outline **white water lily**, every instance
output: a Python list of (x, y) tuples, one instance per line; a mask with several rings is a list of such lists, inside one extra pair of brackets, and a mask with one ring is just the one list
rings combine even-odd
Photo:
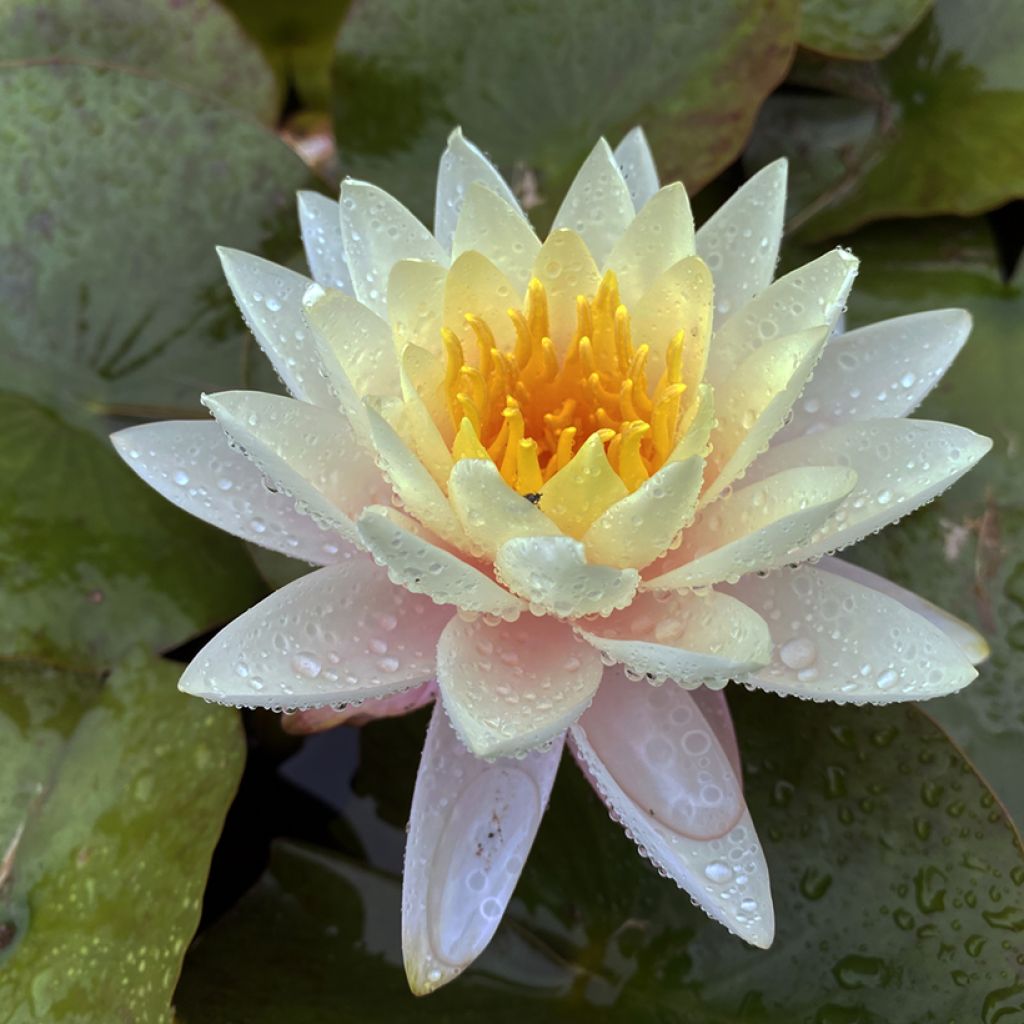
[(893, 584), (827, 556), (936, 497), (987, 452), (991, 442), (957, 426), (906, 418), (950, 364), (969, 332), (968, 314), (953, 309), (917, 314), (834, 335), (858, 265), (842, 248), (773, 281), (783, 219), (786, 165), (778, 161), (755, 175), (696, 234), (683, 186), (660, 187), (643, 132), (633, 130), (614, 152), (601, 140), (581, 169), (543, 243), (491, 162), (455, 131), (440, 162), (434, 234), (374, 185), (345, 180), (339, 204), (310, 193), (299, 197), (302, 231), (313, 279), (237, 251), (221, 252), (228, 280), (250, 328), (293, 397), (236, 391), (203, 398), (216, 421), (155, 423), (115, 434), (116, 447), (139, 475), (180, 507), (243, 538), (323, 567), (276, 592), (215, 636), (183, 674), (183, 691), (229, 705), (318, 710), (311, 729), (342, 718), (329, 709), (356, 705), (359, 715), (397, 714), (438, 697), (413, 797), (404, 882), (403, 945), (411, 987), (425, 993), (455, 977), (491, 940), (544, 812), (565, 738), (582, 770), (644, 855), (725, 927), (759, 947), (771, 944), (774, 926), (767, 867), (743, 797), (735, 737), (721, 688), (729, 681), (815, 700), (878, 703), (947, 695), (970, 682), (986, 647), (974, 630)]

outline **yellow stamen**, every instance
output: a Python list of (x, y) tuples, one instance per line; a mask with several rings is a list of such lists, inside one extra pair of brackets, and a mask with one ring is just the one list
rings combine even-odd
[(543, 487), (544, 480), (540, 469), (538, 457), (538, 444), (532, 439), (525, 439), (520, 441), (517, 450), (517, 477), (515, 485), (520, 494), (533, 494), (540, 493)]

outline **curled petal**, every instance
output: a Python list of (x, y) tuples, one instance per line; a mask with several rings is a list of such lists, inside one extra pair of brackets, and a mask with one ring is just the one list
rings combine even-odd
[(738, 743), (724, 689), (712, 689), (708, 687), (700, 687), (694, 690), (689, 691), (702, 715), (714, 731), (719, 742), (726, 753), (735, 774), (742, 784), (742, 771)]
[(568, 626), (545, 617), (522, 616), (515, 621), (490, 625), (478, 619), (452, 618), (438, 642), (438, 685), (444, 707), (463, 742), (477, 756), (490, 758), (521, 753), (547, 743), (562, 733), (591, 702), (604, 670), (597, 652), (579, 640)]
[(653, 687), (609, 671), (593, 705), (570, 731), (571, 747), (582, 769), (611, 812), (647, 857), (691, 896), (707, 914), (751, 944), (767, 949), (774, 936), (774, 919), (767, 867), (731, 760), (690, 693), (675, 687)]
[(394, 586), (366, 555), (312, 572), (277, 591), (224, 628), (195, 657), (181, 678), (179, 689), (218, 703), (240, 706), (301, 709), (355, 703), (409, 689), (435, 678), (437, 640), (452, 611)]
[(725, 590), (762, 615), (772, 633), (773, 648), (770, 665), (746, 675), (743, 681), (760, 689), (812, 699), (854, 703), (881, 703), (928, 699), (957, 691), (978, 675), (963, 651), (947, 634), (897, 600), (847, 578), (804, 565), (794, 569), (781, 569), (764, 578), (749, 576)]
[(402, 949), (410, 987), (417, 996), (429, 993), (455, 978), (490, 942), (514, 889), (545, 810), (564, 744), (561, 737), (546, 751), (495, 761), (479, 759), (464, 748), (439, 706), (432, 717), (414, 791), (403, 872)]
[(639, 575), (635, 569), (619, 569), (587, 563), (583, 544), (568, 537), (518, 537), (505, 542), (498, 550), (495, 562), (496, 573), (508, 587), (527, 601), (538, 612), (569, 619), (592, 614), (606, 615), (629, 604), (637, 590)]
[(669, 595), (641, 594), (626, 608), (611, 615), (603, 622), (576, 626), (577, 632), (607, 658), (620, 663), (633, 674), (659, 682), (670, 679), (689, 689), (703, 684), (723, 686), (728, 679), (741, 677), (770, 662), (772, 645), (768, 626), (759, 615), (740, 601), (718, 592), (703, 595), (674, 593)]
[(260, 470), (248, 458), (231, 448), (220, 425), (211, 421), (168, 421), (127, 428), (112, 435), (112, 443), (125, 462), (146, 482), (175, 505), (213, 525), (247, 541), (316, 564), (325, 565), (350, 557), (355, 549), (338, 534), (325, 529), (308, 516), (297, 511), (294, 500), (284, 493), (269, 491)]
[(378, 563), (386, 568), (392, 582), (413, 592), (426, 595), (438, 604), (452, 604), (465, 611), (514, 619), (524, 608), (524, 603), (478, 569), (439, 545), (413, 520), (392, 508), (369, 507), (357, 523), (361, 539)]

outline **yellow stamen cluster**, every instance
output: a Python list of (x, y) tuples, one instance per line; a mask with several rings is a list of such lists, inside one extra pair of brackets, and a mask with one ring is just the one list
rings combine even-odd
[(445, 396), (456, 432), (453, 453), (456, 459), (491, 457), (507, 482), (523, 495), (540, 494), (547, 480), (567, 465), (587, 437), (599, 433), (611, 465), (632, 492), (665, 462), (673, 447), (683, 391), (682, 374), (683, 331), (671, 340), (665, 353), (665, 368), (652, 392), (647, 383), (648, 344), (634, 346), (628, 310), (620, 301), (616, 277), (609, 270), (592, 298), (577, 296), (575, 330), (561, 360), (551, 335), (546, 290), (536, 277), (529, 283), (524, 310), (509, 309), (516, 339), (514, 351), (501, 351), (487, 322), (467, 314), (477, 350), (475, 364), (468, 360), (457, 334), (446, 327), (443, 334), (446, 359)]

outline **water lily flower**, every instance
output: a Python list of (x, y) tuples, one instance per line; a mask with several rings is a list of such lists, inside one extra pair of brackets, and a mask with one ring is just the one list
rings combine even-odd
[(311, 192), (298, 197), (302, 232), (313, 279), (239, 251), (220, 251), (226, 276), (247, 323), (292, 397), (239, 391), (204, 396), (214, 420), (156, 423), (116, 433), (115, 446), (138, 474), (177, 505), (246, 540), (321, 566), (270, 596), (216, 635), (183, 673), (182, 690), (223, 704), (305, 710), (316, 729), (350, 716), (397, 714), (437, 698), (413, 797), (404, 877), (403, 946), (412, 990), (427, 993), (458, 975), (490, 941), (514, 888), (547, 802), (564, 744), (643, 855), (725, 927), (755, 946), (768, 947), (775, 930), (766, 862), (744, 800), (737, 747), (722, 689), (728, 681), (807, 699), (875, 704), (949, 694), (970, 682), (986, 647), (976, 632), (914, 595), (829, 555), (905, 515), (949, 487), (989, 449), (990, 441), (958, 426), (906, 418), (948, 367), (969, 332), (969, 315), (957, 309), (912, 314), (842, 334), (835, 331), (858, 266), (841, 247), (773, 281), (783, 220), (787, 165), (777, 161), (755, 175), (696, 233), (683, 185), (660, 186), (644, 134), (634, 129), (614, 152), (602, 139), (583, 165), (542, 242), (510, 189), (488, 159), (456, 130), (441, 158), (433, 234), (391, 196), (364, 181), (345, 180), (338, 204)]

